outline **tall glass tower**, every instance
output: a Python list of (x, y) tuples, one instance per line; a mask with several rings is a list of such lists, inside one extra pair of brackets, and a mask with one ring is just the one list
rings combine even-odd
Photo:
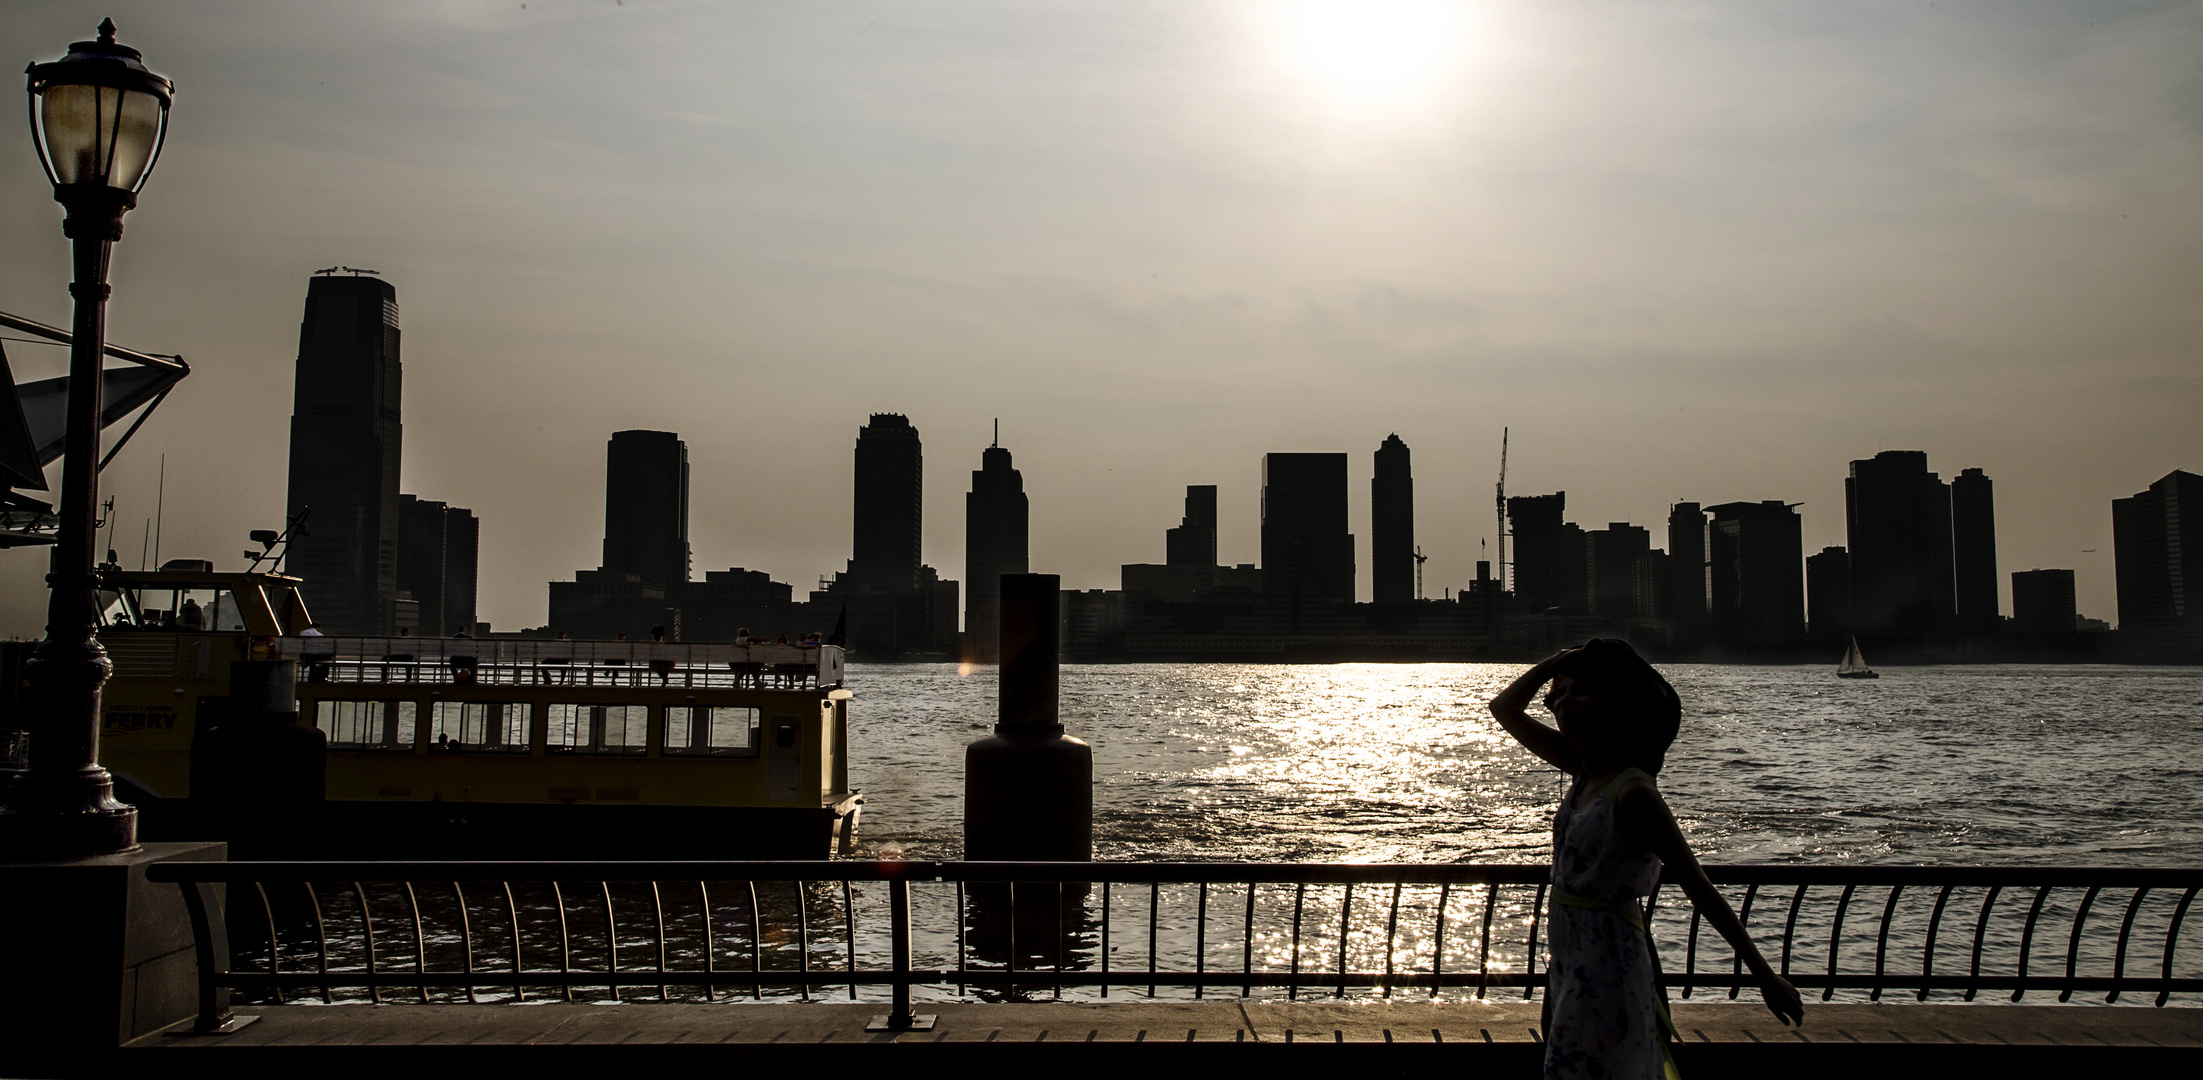
[(372, 635), (394, 632), (400, 525), (398, 484), (402, 438), (399, 310), (393, 286), (375, 276), (322, 274), (309, 279), (295, 378), (287, 504), (292, 517), (311, 507), (305, 534), (291, 543), (285, 569), (305, 579), (302, 591), (312, 611), (329, 634)]

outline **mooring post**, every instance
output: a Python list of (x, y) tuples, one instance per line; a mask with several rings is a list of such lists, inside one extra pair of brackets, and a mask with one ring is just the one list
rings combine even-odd
[(1090, 861), (1092, 857), (1092, 752), (1089, 744), (1066, 735), (1059, 716), (1060, 579), (1054, 574), (1010, 574), (1001, 576), (1001, 648), (998, 717), (994, 735), (968, 745), (966, 759), (964, 859), (976, 861)]

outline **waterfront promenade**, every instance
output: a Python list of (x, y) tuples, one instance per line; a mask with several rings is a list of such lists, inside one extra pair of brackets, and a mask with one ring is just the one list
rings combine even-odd
[[(371, 1005), (239, 1007), (238, 1016), (254, 1018), (229, 1035), (191, 1035), (189, 1023), (132, 1041), (110, 1063), (132, 1071), (180, 1068), (179, 1053), (202, 1054), (198, 1068), (311, 1070), (318, 1075), (387, 1074), (390, 1069), (745, 1067), (784, 1062), (795, 1066), (1042, 1063), (1059, 1072), (1141, 1063), (1162, 1068), (1345, 1066), (1376, 1075), (1468, 1067), (1516, 1077), (1534, 1075), (1539, 1055), (1536, 1003), (1356, 1001), (1352, 1002), (920, 1003), (920, 1013), (939, 1017), (932, 1031), (867, 1032), (866, 1025), (884, 1010), (880, 1003), (710, 1004)], [(1677, 1002), (1673, 1014), (1687, 1044), (1679, 1056), (1687, 1075), (1721, 1075), (1751, 1067), (1794, 1077), (1935, 1069), (1992, 1070), (2001, 1077), (2203, 1067), (2203, 1009), (1993, 1004), (1811, 1004), (1804, 1029), (1786, 1029), (1758, 1004)]]

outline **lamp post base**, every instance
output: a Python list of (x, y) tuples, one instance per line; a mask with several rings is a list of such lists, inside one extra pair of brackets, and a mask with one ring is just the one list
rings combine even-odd
[(92, 770), (55, 777), (26, 772), (17, 774), (4, 806), (0, 806), (0, 861), (17, 862), (82, 859), (137, 851), (137, 808), (118, 802), (112, 795), (112, 782), (106, 771), (95, 766)]

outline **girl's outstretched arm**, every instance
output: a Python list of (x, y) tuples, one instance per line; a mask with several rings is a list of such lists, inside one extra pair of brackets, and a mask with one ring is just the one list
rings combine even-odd
[(1552, 670), (1571, 649), (1550, 657), (1523, 673), (1489, 703), (1490, 711), (1504, 729), (1523, 746), (1534, 754), (1571, 775), (1578, 773), (1575, 750), (1558, 731), (1529, 718), (1525, 710), (1540, 688), (1552, 678)]
[(1657, 855), (1709, 923), (1728, 941), (1756, 978), (1768, 1008), (1785, 1023), (1802, 1025), (1802, 1002), (1799, 993), (1768, 964), (1725, 899), (1711, 883), (1689, 847), (1667, 805), (1650, 782), (1634, 776), (1623, 783), (1615, 799), (1617, 824), (1629, 835), (1646, 845)]

